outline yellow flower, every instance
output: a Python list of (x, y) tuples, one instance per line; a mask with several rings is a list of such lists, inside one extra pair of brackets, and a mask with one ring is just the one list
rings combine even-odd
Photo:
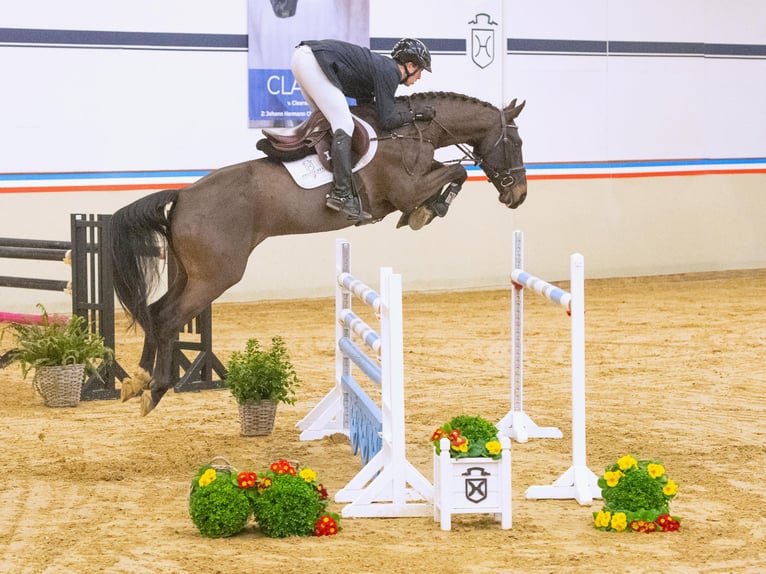
[(602, 511), (604, 510), (598, 512), (595, 518), (595, 526), (598, 528), (604, 527), (608, 527), (611, 519), (611, 513), (608, 511)]
[(203, 487), (208, 485), (216, 479), (217, 475), (214, 469), (211, 468), (206, 470), (200, 478), (198, 482), (199, 486)]
[(466, 438), (466, 440), (457, 445), (453, 443), (451, 447), (453, 451), (454, 450), (458, 452), (467, 452), (468, 448), (468, 441)]
[(315, 481), (317, 477), (317, 473), (313, 470), (309, 468), (304, 468), (299, 472), (299, 476), (308, 483), (311, 483)]
[(677, 493), (678, 487), (677, 483), (671, 479), (667, 479), (669, 480), (663, 488), (663, 493), (667, 496), (673, 496)]
[(623, 472), (619, 471), (607, 471), (604, 475), (604, 479), (609, 487), (615, 487), (618, 483), (621, 477), (624, 476)]
[(501, 445), (499, 441), (495, 440), (486, 443), (485, 446), (487, 450), (490, 455), (498, 455), (501, 451)]
[(627, 527), (627, 517), (625, 513), (621, 512), (616, 512), (612, 517), (610, 524), (611, 528), (619, 532), (624, 531)]
[(622, 471), (626, 471), (632, 467), (637, 467), (637, 461), (633, 457), (629, 455), (625, 455), (618, 460), (617, 463), (619, 467)]
[(665, 472), (664, 466), (660, 464), (651, 463), (647, 465), (647, 471), (649, 475), (653, 478), (657, 478), (663, 476)]

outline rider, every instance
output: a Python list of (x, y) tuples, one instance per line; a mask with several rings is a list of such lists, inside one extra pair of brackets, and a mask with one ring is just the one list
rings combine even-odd
[(346, 97), (355, 98), (359, 104), (374, 101), (380, 125), (388, 131), (415, 120), (430, 120), (435, 115), (432, 108), (400, 112), (395, 109), (395, 93), (398, 85), (410, 86), (420, 79), (422, 70), (431, 71), (431, 56), (424, 43), (417, 39), (403, 38), (396, 43), (389, 57), (372, 52), (368, 48), (337, 40), (303, 41), (297, 46), (292, 59), (292, 70), (304, 97), (312, 110), (320, 109), (330, 124), (333, 134), (331, 154), (333, 166), (334, 188), (326, 197), (326, 206), (335, 211), (343, 211), (350, 219), (360, 221), (371, 219), (371, 215), (363, 211), (358, 195), (357, 185), (352, 174), (351, 141), (354, 125)]

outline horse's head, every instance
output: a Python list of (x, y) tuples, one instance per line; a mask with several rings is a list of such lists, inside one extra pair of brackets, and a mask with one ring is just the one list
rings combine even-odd
[(501, 110), (498, 119), (497, 127), (489, 130), (483, 140), (474, 148), (474, 152), (479, 159), (479, 164), (499, 193), (499, 200), (510, 208), (516, 208), (525, 200), (527, 191), (526, 172), (522, 155), (522, 141), (519, 135), (515, 120), (525, 106), (525, 101), (517, 106), (515, 98), (507, 107)]

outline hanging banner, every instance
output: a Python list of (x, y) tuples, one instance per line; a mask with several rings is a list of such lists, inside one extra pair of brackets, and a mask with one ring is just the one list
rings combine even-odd
[(290, 69), (290, 63), (295, 46), (304, 40), (337, 39), (369, 47), (369, 0), (248, 0), (248, 66), (249, 126), (253, 128), (293, 126), (307, 119), (310, 110)]

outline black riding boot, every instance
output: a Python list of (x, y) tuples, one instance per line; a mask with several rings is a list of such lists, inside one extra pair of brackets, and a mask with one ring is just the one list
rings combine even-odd
[(361, 202), (356, 191), (352, 171), (351, 136), (339, 128), (334, 132), (331, 152), (334, 180), (334, 188), (326, 198), (326, 206), (335, 211), (343, 211), (349, 219), (361, 221), (369, 220), (372, 216), (362, 209)]

